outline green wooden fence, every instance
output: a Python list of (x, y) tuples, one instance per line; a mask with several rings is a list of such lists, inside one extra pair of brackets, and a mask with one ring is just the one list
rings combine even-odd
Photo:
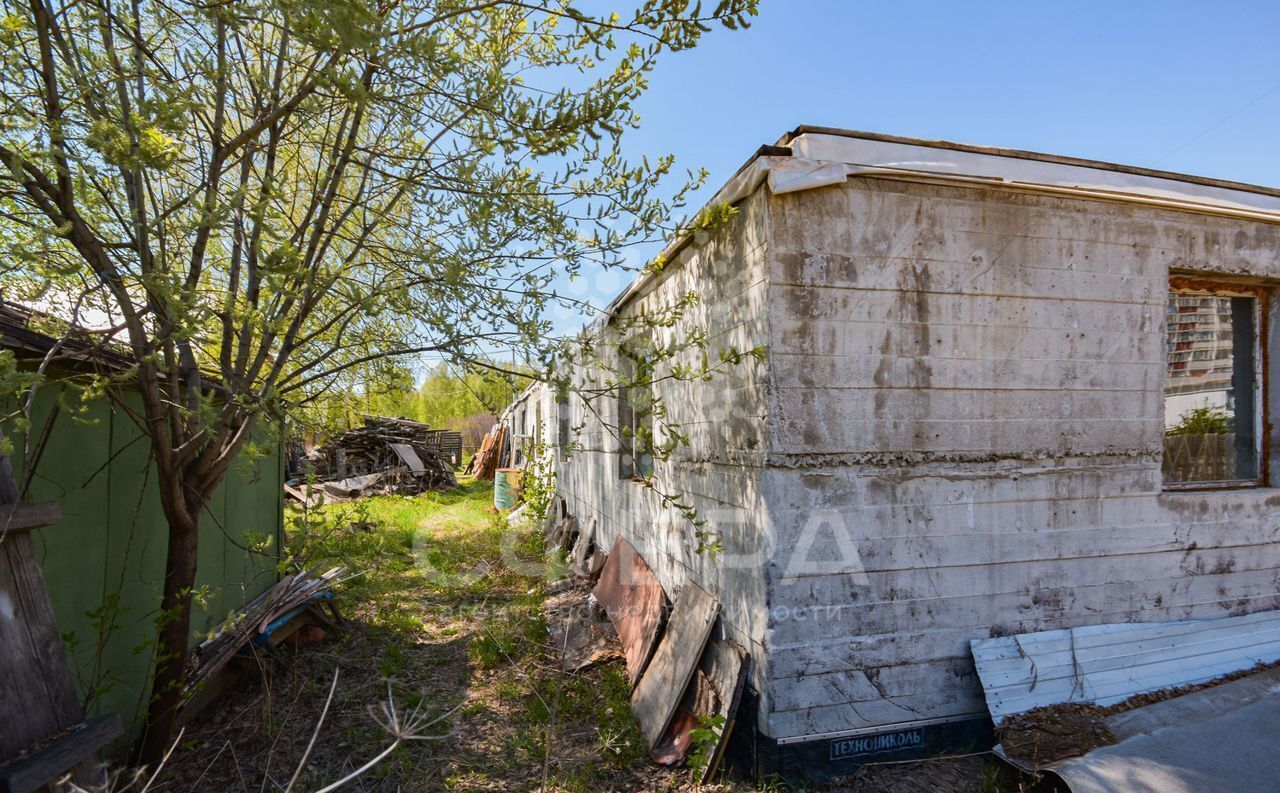
[[(58, 500), (64, 517), (60, 524), (33, 533), (57, 620), (77, 683), (91, 713), (117, 712), (124, 719), (126, 740), (137, 736), (142, 724), (152, 665), (151, 641), (161, 596), (167, 525), (160, 506), (147, 440), (124, 411), (104, 397), (82, 405), (69, 386), (47, 385), (38, 392), (31, 433), (38, 437), (51, 411), (62, 401), (29, 488), (31, 500)], [(232, 469), (201, 524), (198, 583), (205, 594), (192, 616), (194, 644), (231, 612), (276, 581), (276, 555), (281, 535), (283, 458), (279, 444), (263, 436), (259, 442), (266, 453), (254, 462), (242, 459)], [(13, 455), (19, 478), (23, 476), (20, 454)]]

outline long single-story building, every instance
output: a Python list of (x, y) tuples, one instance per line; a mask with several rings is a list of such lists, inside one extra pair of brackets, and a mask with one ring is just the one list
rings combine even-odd
[[(1280, 190), (1057, 156), (803, 126), (755, 154), (710, 203), (725, 220), (671, 244), (663, 261), (625, 289), (588, 333), (614, 340), (594, 346), (604, 365), (573, 368), (568, 391), (544, 391), (546, 436), (557, 439), (558, 490), (581, 525), (592, 524), (603, 547), (622, 536), (641, 552), (669, 594), (694, 581), (722, 602), (721, 629), (750, 652), (750, 676), (733, 752), (755, 771), (796, 776), (846, 773), (864, 762), (950, 749), (988, 739), (990, 722), (968, 644), (973, 639), (1102, 623), (1198, 619), (1280, 608), (1280, 439), (1269, 418), (1277, 409), (1268, 353), (1280, 328), (1273, 292), (1280, 283)], [(687, 339), (705, 332), (707, 356), (764, 348), (708, 380), (665, 377), (675, 362), (695, 363), (697, 349), (658, 364), (647, 398), (610, 386), (628, 351)], [(650, 429), (658, 442), (673, 431), (688, 436), (668, 459), (655, 459), (640, 441)], [(677, 503), (690, 505), (717, 535), (719, 553), (709, 553)], [(643, 322), (691, 292), (700, 298), (673, 324)], [(641, 408), (650, 395), (659, 418)]]

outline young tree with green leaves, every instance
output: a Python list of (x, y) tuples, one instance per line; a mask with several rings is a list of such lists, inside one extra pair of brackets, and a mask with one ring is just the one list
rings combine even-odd
[(135, 363), (126, 372), (101, 374), (103, 389), (125, 381), (142, 395), (134, 419), (148, 434), (169, 534), (156, 667), (142, 759), (157, 760), (170, 743), (184, 682), (199, 525), (208, 500), (262, 418), (346, 384), (373, 361), (430, 352), (466, 362), (498, 344), (538, 349), (549, 328), (542, 311), (554, 299), (554, 279), (587, 267), (620, 265), (627, 246), (663, 235), (685, 192), (663, 201), (660, 186), (673, 164), (669, 158), (631, 163), (621, 155), (622, 134), (638, 122), (632, 106), (660, 55), (693, 47), (712, 24), (745, 26), (758, 0), (721, 0), (710, 9), (688, 0), (636, 0), (625, 14), (593, 13), (565, 0), (28, 0), (5, 0), (0, 26), (0, 231), (7, 298), (51, 308), (76, 332), (93, 315), (99, 339), (126, 347)]

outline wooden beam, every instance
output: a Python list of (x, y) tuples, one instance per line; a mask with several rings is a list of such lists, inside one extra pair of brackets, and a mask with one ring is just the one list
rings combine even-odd
[[(0, 727), (0, 763), (22, 756), (23, 752), (54, 736), (71, 735), (84, 721), (84, 711), (76, 691), (30, 531), (0, 532), (0, 602), (9, 604), (0, 622)], [(9, 516), (18, 517), (19, 492), (8, 457), (0, 453), (0, 507), (16, 508)], [(98, 784), (98, 765), (92, 751), (71, 768), (73, 781), (83, 789)], [(13, 764), (0, 771), (0, 778), (13, 776)], [(0, 781), (0, 793), (7, 789), (21, 789)]]
[(40, 789), (57, 779), (82, 761), (90, 757), (122, 732), (121, 722), (117, 713), (92, 718), (59, 737), (47, 746), (27, 757), (0, 768), (0, 793), (29, 793)]
[(0, 504), (0, 535), (10, 532), (23, 531), (55, 524), (61, 520), (62, 516), (58, 502), (49, 501), (45, 502), (12, 504)]

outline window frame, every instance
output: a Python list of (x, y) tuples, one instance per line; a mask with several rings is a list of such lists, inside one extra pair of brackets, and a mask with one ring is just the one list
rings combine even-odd
[(560, 461), (565, 462), (572, 458), (572, 417), (570, 403), (570, 389), (567, 384), (559, 383), (556, 387), (556, 418), (557, 422), (556, 431), (557, 446)]
[(1217, 297), (1251, 298), (1255, 300), (1253, 315), (1253, 411), (1254, 452), (1257, 469), (1256, 477), (1245, 480), (1217, 480), (1197, 482), (1164, 482), (1164, 440), (1167, 427), (1162, 409), (1161, 491), (1172, 493), (1260, 489), (1270, 487), (1270, 461), (1268, 452), (1270, 429), (1268, 406), (1269, 379), (1268, 374), (1268, 337), (1270, 330), (1270, 287), (1262, 284), (1196, 275), (1175, 274), (1168, 276), (1163, 323), (1162, 346), (1165, 350), (1163, 383), (1168, 384), (1168, 292), (1179, 292)]
[[(624, 381), (617, 385), (618, 437), (619, 444), (618, 477), (622, 481), (649, 482), (655, 473), (653, 391), (652, 382), (643, 388), (631, 382), (641, 370), (653, 365), (645, 345), (649, 343), (646, 337), (636, 337), (620, 347), (620, 373)], [(650, 437), (647, 441), (637, 432), (642, 424), (647, 424), (646, 430)], [(648, 403), (637, 408), (637, 401), (643, 401)], [(643, 396), (645, 400), (635, 400), (636, 395)]]

